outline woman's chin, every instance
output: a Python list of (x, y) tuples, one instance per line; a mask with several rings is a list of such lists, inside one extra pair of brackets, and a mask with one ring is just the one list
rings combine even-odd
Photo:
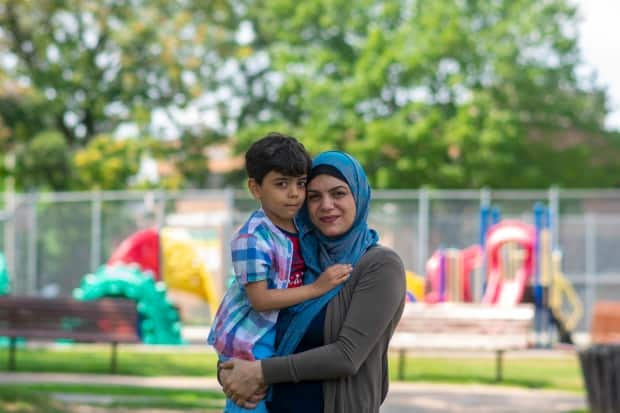
[(341, 228), (338, 226), (328, 226), (330, 227), (323, 228), (319, 228), (320, 232), (324, 235), (331, 238), (338, 237), (342, 235), (346, 232)]

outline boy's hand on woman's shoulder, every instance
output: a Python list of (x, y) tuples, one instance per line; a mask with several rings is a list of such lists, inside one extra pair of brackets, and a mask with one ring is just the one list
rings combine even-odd
[(354, 267), (350, 264), (334, 264), (326, 269), (320, 276), (312, 285), (316, 287), (321, 293), (327, 292), (348, 279)]

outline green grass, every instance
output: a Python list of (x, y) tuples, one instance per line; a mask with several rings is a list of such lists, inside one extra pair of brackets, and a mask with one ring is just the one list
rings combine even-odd
[[(501, 384), (530, 388), (539, 388), (585, 392), (579, 365), (576, 354), (568, 352), (561, 355), (528, 357), (516, 352), (504, 355), (503, 372), (504, 380)], [(213, 377), (215, 373), (216, 355), (207, 351), (202, 352), (190, 351), (183, 347), (142, 351), (126, 346), (120, 348), (118, 363), (118, 374), (141, 376), (184, 376)], [(434, 356), (426, 355), (408, 357), (405, 369), (405, 380), (442, 383), (471, 383), (494, 384), (495, 370), (495, 360), (493, 356), (482, 353), (473, 353), (461, 356)], [(97, 346), (63, 346), (36, 349), (30, 348), (20, 348), (17, 353), (17, 372), (49, 372), (107, 374), (109, 366), (109, 348)], [(6, 370), (7, 349), (0, 349), (0, 369)], [(392, 380), (396, 378), (396, 358), (392, 356), (390, 372)]]
[[(217, 356), (211, 352), (201, 352), (187, 351), (181, 346), (172, 350), (164, 350), (158, 351), (156, 347), (152, 350), (146, 351), (133, 350), (128, 346), (120, 346), (117, 356), (117, 374), (124, 375), (149, 376), (215, 376)], [(109, 346), (75, 346), (67, 345), (65, 346), (38, 348), (19, 348), (16, 354), (17, 372), (48, 372), (71, 373), (109, 374), (110, 351)], [(0, 369), (7, 370), (8, 349), (0, 349)]]
[(53, 400), (45, 394), (39, 394), (23, 388), (12, 386), (0, 386), (0, 413), (8, 412), (15, 413), (36, 413), (40, 412), (51, 413), (67, 413), (66, 405)]
[[(33, 404), (45, 402), (59, 406), (60, 402), (52, 402), (48, 395), (52, 393), (118, 396), (115, 401), (104, 406), (108, 408), (155, 409), (153, 408), (183, 410), (194, 409), (222, 411), (224, 400), (222, 392), (210, 391), (150, 388), (127, 386), (56, 384), (21, 384), (19, 385), (8, 385), (0, 386), (0, 402), (8, 402), (5, 396), (18, 394), (21, 401), (29, 401)], [(89, 404), (98, 405), (94, 402)]]
[[(570, 354), (545, 358), (541, 357), (522, 357), (515, 353), (516, 357), (512, 357), (508, 354), (504, 356), (502, 385), (506, 385), (530, 388), (552, 389), (576, 392), (585, 392), (578, 360), (576, 355)], [(465, 356), (459, 357), (432, 357), (408, 357), (405, 369), (405, 380), (441, 383), (466, 383), (495, 384), (495, 360), (491, 356), (486, 358)], [(392, 381), (396, 379), (396, 358), (392, 357), (390, 373)]]
[[(125, 408), (142, 411), (158, 408), (182, 411), (219, 412), (223, 403), (223, 393), (211, 391), (160, 389), (120, 386), (65, 384), (30, 384), (26, 385), (0, 385), (0, 412), (22, 413), (47, 412), (51, 413), (74, 412), (73, 407), (56, 401), (48, 396), (52, 393), (74, 393), (119, 396), (112, 404), (106, 405), (105, 409)], [(196, 351), (186, 347), (141, 349), (125, 346), (120, 348), (118, 363), (118, 373), (124, 375), (145, 376), (181, 376), (214, 377), (216, 356), (210, 351)], [(550, 357), (534, 356), (530, 357), (521, 353), (509, 353), (505, 355), (503, 365), (504, 385), (585, 393), (576, 353), (568, 353), (560, 355), (555, 354)], [(464, 355), (424, 355), (407, 357), (405, 380), (410, 381), (463, 384), (467, 383), (494, 384), (495, 370), (495, 358), (481, 352)], [(46, 372), (108, 374), (110, 352), (108, 346), (85, 346), (81, 345), (38, 348), (19, 348), (17, 355), (17, 372)], [(0, 370), (6, 370), (7, 348), (0, 349)], [(390, 371), (392, 381), (396, 376), (396, 356), (390, 357)]]

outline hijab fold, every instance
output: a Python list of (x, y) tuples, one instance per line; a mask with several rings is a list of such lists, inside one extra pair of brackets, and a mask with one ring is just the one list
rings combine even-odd
[[(296, 219), (296, 223), (299, 233), (300, 247), (306, 266), (306, 270), (304, 274), (304, 283), (308, 284), (315, 281), (325, 269), (334, 264), (350, 264), (355, 265), (368, 249), (377, 244), (379, 238), (377, 232), (368, 227), (367, 221), (371, 196), (371, 189), (364, 171), (358, 161), (347, 153), (336, 151), (328, 151), (322, 153), (315, 158), (312, 165), (313, 170), (321, 165), (328, 165), (337, 169), (346, 180), (355, 201), (356, 210), (354, 221), (351, 228), (343, 235), (336, 237), (327, 237), (314, 227), (310, 219), (307, 204), (302, 208)], [(281, 356), (290, 354), (294, 351), (310, 323), (321, 310), (340, 290), (345, 284), (341, 284), (322, 296), (291, 307), (288, 311), (281, 311), (278, 323), (284, 323), (277, 329), (285, 332), (280, 339), (275, 355)]]

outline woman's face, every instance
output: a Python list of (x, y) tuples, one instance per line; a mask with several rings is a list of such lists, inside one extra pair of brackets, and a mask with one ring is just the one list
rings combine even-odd
[(307, 185), (307, 205), (310, 218), (315, 227), (324, 235), (330, 237), (336, 237), (345, 234), (352, 226), (355, 219), (356, 211), (356, 206), (354, 198), (347, 183), (330, 175), (318, 175)]

